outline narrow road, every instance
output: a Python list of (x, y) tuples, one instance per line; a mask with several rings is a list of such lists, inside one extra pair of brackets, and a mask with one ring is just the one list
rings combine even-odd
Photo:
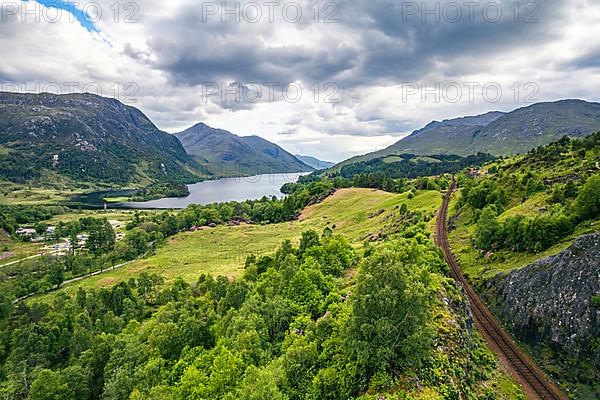
[(517, 345), (509, 334), (504, 329), (463, 276), (459, 266), (451, 251), (448, 239), (447, 224), (448, 205), (452, 194), (456, 189), (456, 182), (453, 178), (451, 186), (444, 196), (443, 202), (438, 214), (435, 233), (435, 244), (442, 249), (446, 261), (450, 269), (451, 276), (457, 281), (462, 284), (468, 297), (475, 324), (480, 333), (488, 345), (498, 357), (511, 376), (519, 382), (529, 399), (542, 400), (565, 400), (566, 398), (557, 387), (522, 349)]
[[(130, 264), (134, 261), (129, 261), (116, 265), (110, 267), (105, 269), (96, 271), (92, 273), (87, 274), (64, 281), (60, 286), (60, 289), (66, 285), (77, 282), (96, 276), (118, 269)], [(59, 289), (53, 289), (46, 292), (30, 294), (19, 298), (13, 301), (13, 304), (17, 304), (28, 299), (44, 294), (46, 294), (57, 290)]]
[(27, 257), (20, 259), (4, 264), (0, 265), (0, 269), (11, 265), (17, 264), (24, 261), (40, 257), (47, 255), (50, 255), (58, 253), (65, 250), (53, 250), (46, 253), (37, 254)]

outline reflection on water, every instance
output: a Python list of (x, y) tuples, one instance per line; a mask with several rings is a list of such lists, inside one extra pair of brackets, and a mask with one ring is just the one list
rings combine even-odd
[(300, 176), (305, 175), (305, 173), (285, 173), (281, 174), (270, 174), (236, 178), (228, 178), (189, 185), (190, 196), (178, 198), (166, 198), (144, 202), (130, 202), (116, 204), (120, 207), (131, 208), (177, 209), (184, 208), (191, 204), (206, 204), (231, 201), (242, 201), (246, 200), (259, 199), (265, 196), (269, 197), (274, 196), (280, 197), (284, 195), (280, 191), (281, 186), (287, 183), (292, 183), (296, 182)]

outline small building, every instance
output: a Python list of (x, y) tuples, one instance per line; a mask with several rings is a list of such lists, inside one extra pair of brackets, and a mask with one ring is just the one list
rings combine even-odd
[(468, 172), (468, 176), (471, 178), (477, 178), (481, 176), (482, 176), (481, 172), (476, 168), (471, 167)]
[(19, 228), (16, 230), (16, 234), (20, 236), (31, 237), (35, 236), (37, 235), (37, 231), (35, 229), (31, 228)]
[(112, 221), (109, 221), (110, 224), (113, 229), (113, 230), (117, 230), (117, 229), (121, 228), (121, 223), (118, 221), (110, 220)]

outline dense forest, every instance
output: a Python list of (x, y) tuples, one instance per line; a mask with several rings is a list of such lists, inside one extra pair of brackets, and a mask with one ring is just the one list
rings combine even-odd
[[(409, 190), (444, 190), (449, 186), (448, 174), (453, 174), (463, 170), (468, 167), (475, 167), (497, 159), (489, 154), (479, 153), (478, 154), (464, 157), (455, 155), (434, 155), (426, 157), (410, 154), (392, 155), (367, 161), (354, 163), (342, 166), (338, 171), (335, 167), (324, 172), (318, 171), (300, 178), (300, 182), (309, 182), (330, 181), (335, 188), (346, 187), (356, 187), (382, 189), (389, 192), (402, 193)], [(292, 184), (283, 188), (283, 193), (291, 193)]]
[(333, 174), (348, 178), (352, 178), (358, 175), (379, 174), (386, 178), (407, 178), (411, 179), (424, 176), (432, 176), (450, 173), (451, 174), (456, 173), (470, 166), (478, 166), (486, 162), (494, 160), (496, 158), (489, 154), (479, 153), (475, 155), (464, 156), (452, 155), (433, 155), (425, 157), (412, 154), (388, 155), (388, 156), (342, 166), (339, 172)]
[[(328, 177), (320, 176), (316, 174), (312, 174), (300, 177), (298, 182), (302, 185), (311, 184), (320, 187), (326, 186), (334, 189), (354, 187), (378, 189), (393, 193), (403, 193), (408, 191), (423, 190), (444, 190), (448, 188), (450, 182), (449, 175), (445, 174), (437, 176), (421, 176), (415, 179), (403, 178), (394, 178), (375, 172), (370, 173), (361, 173), (349, 178), (345, 178), (340, 176)], [(287, 183), (281, 189), (284, 194), (290, 194), (300, 190), (302, 186)]]
[(138, 190), (130, 197), (129, 201), (138, 201), (142, 202), (161, 198), (182, 197), (190, 196), (189, 188), (184, 183), (168, 182), (158, 182)]
[[(471, 331), (449, 331), (440, 317), (443, 310), (438, 297), (444, 293), (459, 304), (461, 296), (444, 276), (444, 262), (423, 232), (410, 239), (400, 238), (359, 255), (343, 238), (326, 231), (321, 235), (307, 230), (297, 248), (284, 241), (275, 254), (248, 258), (243, 276), (235, 281), (202, 275), (193, 286), (179, 279), (167, 286), (159, 276), (145, 274), (107, 289), (91, 290), (80, 289), (74, 297), (59, 295), (52, 304), (36, 303), (3, 306), (0, 329), (1, 377), (0, 392), (4, 398), (53, 399), (304, 399), (377, 398), (376, 393), (390, 393), (388, 399), (412, 399), (408, 392), (432, 386), (446, 398), (494, 398), (494, 388), (477, 387), (481, 381), (488, 379), (494, 367), (493, 358)], [(343, 270), (359, 267), (355, 287), (348, 288), (340, 278)], [(465, 335), (460, 349), (447, 334)]]

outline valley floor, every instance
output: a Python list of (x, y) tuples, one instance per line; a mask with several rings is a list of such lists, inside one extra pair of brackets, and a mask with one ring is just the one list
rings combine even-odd
[(214, 228), (192, 232), (184, 232), (170, 238), (148, 258), (136, 261), (117, 271), (112, 271), (83, 280), (71, 285), (66, 285), (59, 291), (40, 296), (34, 299), (52, 299), (58, 293), (76, 294), (78, 287), (95, 288), (110, 286), (137, 275), (142, 272), (155, 273), (164, 277), (169, 282), (180, 276), (189, 282), (195, 281), (200, 274), (223, 275), (234, 279), (242, 272), (246, 258), (250, 255), (272, 254), (282, 241), (288, 239), (295, 245), (299, 242), (301, 233), (310, 229), (321, 232), (328, 227), (346, 238), (356, 247), (360, 247), (369, 236), (382, 233), (391, 222), (390, 214), (405, 203), (411, 211), (420, 211), (434, 214), (441, 203), (442, 195), (439, 191), (419, 191), (414, 198), (408, 200), (408, 194), (394, 194), (378, 190), (353, 188), (339, 190), (323, 202), (306, 208), (297, 221), (265, 225), (218, 226)]

